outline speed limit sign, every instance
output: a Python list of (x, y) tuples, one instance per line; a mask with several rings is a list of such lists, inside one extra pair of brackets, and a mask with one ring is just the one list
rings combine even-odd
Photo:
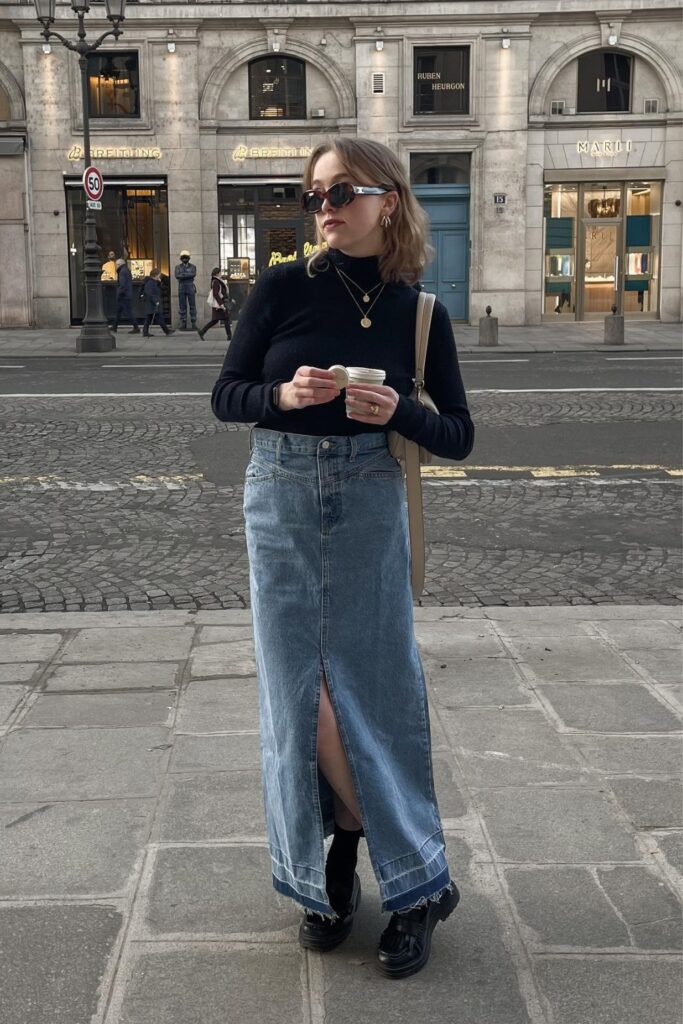
[(85, 169), (83, 176), (83, 186), (87, 199), (93, 201), (99, 201), (103, 194), (103, 180), (101, 172), (95, 166), (90, 166)]

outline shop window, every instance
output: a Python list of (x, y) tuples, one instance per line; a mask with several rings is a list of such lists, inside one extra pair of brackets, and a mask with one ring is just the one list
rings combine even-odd
[(89, 117), (94, 118), (140, 118), (139, 67), (137, 51), (98, 52), (87, 56)]
[[(116, 307), (117, 278), (115, 262), (119, 257), (126, 260), (133, 276), (133, 306), (136, 317), (142, 316), (143, 306), (139, 298), (139, 292), (145, 278), (156, 265), (162, 272), (162, 293), (166, 315), (170, 316), (170, 265), (168, 231), (168, 204), (166, 187), (155, 183), (148, 185), (142, 181), (136, 187), (107, 182), (102, 199), (102, 209), (98, 214), (98, 239), (101, 249), (101, 274), (105, 316), (112, 320)], [(75, 187), (67, 186), (67, 210), (72, 323), (79, 323), (82, 319), (85, 307), (83, 279), (85, 198), (82, 187)]]
[(659, 253), (661, 212), (661, 182), (632, 182), (627, 186), (626, 209), (624, 295), (623, 305), (625, 313), (653, 313), (657, 311), (657, 299), (659, 268)]
[(304, 119), (306, 115), (306, 97), (305, 62), (294, 58), (275, 55), (252, 60), (249, 65), (249, 98), (251, 119)]
[(545, 236), (544, 301), (544, 314), (574, 318), (576, 300), (576, 232), (577, 210), (577, 185), (546, 185), (544, 197)]
[(471, 153), (413, 153), (410, 157), (410, 177), (411, 183), (416, 185), (431, 184), (452, 184), (465, 185), (469, 184)]
[(438, 46), (436, 47), (414, 47), (414, 114), (465, 115), (469, 113), (470, 74), (470, 46)]
[(630, 112), (631, 97), (632, 58), (627, 54), (611, 51), (592, 51), (583, 55), (578, 58), (578, 84), (577, 109), (579, 113)]

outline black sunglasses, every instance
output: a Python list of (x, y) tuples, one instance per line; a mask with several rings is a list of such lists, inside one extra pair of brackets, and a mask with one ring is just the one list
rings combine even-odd
[(357, 186), (347, 182), (336, 182), (328, 190), (314, 189), (304, 191), (301, 197), (301, 205), (306, 213), (316, 213), (320, 211), (326, 198), (332, 207), (337, 208), (347, 205), (353, 201), (357, 195), (379, 195), (396, 190), (387, 185), (373, 186)]

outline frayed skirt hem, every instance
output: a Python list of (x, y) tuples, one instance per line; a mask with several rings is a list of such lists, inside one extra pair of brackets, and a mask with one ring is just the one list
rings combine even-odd
[(294, 900), (302, 906), (305, 910), (314, 912), (322, 918), (332, 920), (336, 920), (339, 915), (334, 911), (329, 903), (325, 903), (308, 896), (304, 896), (292, 887), (289, 883), (285, 882), (273, 875), (273, 885), (276, 891)]

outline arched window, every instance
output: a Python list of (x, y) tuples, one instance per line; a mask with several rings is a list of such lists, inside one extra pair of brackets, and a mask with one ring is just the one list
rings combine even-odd
[(306, 119), (305, 63), (298, 59), (275, 54), (271, 56), (261, 57), (249, 62), (249, 87), (250, 119), (278, 118), (283, 119)]
[(577, 113), (629, 112), (631, 107), (632, 56), (612, 50), (595, 50), (581, 55), (578, 59)]

